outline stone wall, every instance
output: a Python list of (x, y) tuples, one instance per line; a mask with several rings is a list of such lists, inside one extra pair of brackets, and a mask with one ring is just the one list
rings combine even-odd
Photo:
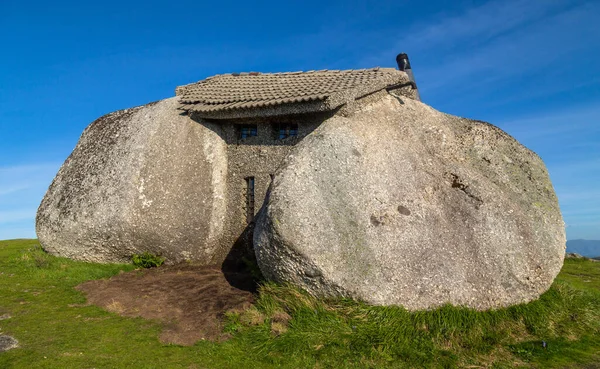
[[(246, 249), (251, 245), (254, 222), (248, 223), (247, 214), (247, 177), (254, 177), (254, 214), (256, 215), (262, 206), (271, 181), (271, 177), (277, 170), (293, 146), (316, 128), (332, 114), (314, 114), (269, 118), (220, 121), (208, 121), (196, 119), (199, 123), (204, 124), (208, 127), (220, 127), (216, 131), (225, 142), (227, 146), (227, 164), (226, 187), (227, 207), (224, 231), (222, 239), (223, 246), (220, 250), (227, 251), (234, 245), (234, 249)], [(279, 124), (298, 124), (298, 136), (279, 139)], [(257, 125), (257, 136), (240, 139), (240, 127), (250, 125)], [(215, 260), (224, 260), (228, 254), (224, 254), (215, 256)]]

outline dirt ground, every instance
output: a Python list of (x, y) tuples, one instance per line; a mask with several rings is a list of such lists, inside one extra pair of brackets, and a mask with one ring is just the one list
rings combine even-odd
[(219, 341), (228, 338), (222, 332), (222, 318), (225, 312), (231, 309), (245, 309), (253, 303), (256, 285), (248, 273), (237, 271), (227, 272), (218, 267), (195, 266), (184, 264), (122, 273), (107, 280), (97, 280), (85, 282), (75, 288), (86, 294), (89, 303), (124, 316), (157, 319), (163, 322), (164, 327), (160, 337), (161, 342), (183, 345), (192, 345), (196, 342), (203, 339)]

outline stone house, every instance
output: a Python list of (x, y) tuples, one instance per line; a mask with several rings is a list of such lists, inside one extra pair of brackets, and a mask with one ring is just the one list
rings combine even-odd
[(318, 127), (322, 122), (336, 114), (345, 114), (364, 103), (371, 101), (389, 93), (418, 98), (416, 87), (408, 73), (391, 68), (374, 68), (359, 70), (328, 70), (266, 74), (253, 72), (217, 75), (195, 83), (178, 87), (176, 91), (180, 104), (179, 109), (193, 120), (212, 128), (219, 127), (216, 133), (227, 143), (227, 223), (222, 241), (225, 247), (242, 246), (251, 242), (254, 218), (261, 207), (274, 174), (292, 147)]
[(147, 252), (163, 255), (170, 264), (190, 260), (206, 264), (218, 264), (236, 255), (231, 250), (246, 250), (251, 244), (256, 216), (264, 203), (271, 181), (294, 147), (325, 122), (337, 117), (350, 117), (358, 109), (390, 95), (420, 100), (406, 55), (397, 56), (398, 69), (382, 68), (275, 73), (234, 73), (213, 76), (201, 81), (176, 88), (174, 97), (141, 106), (110, 113), (92, 122), (83, 133), (75, 149), (62, 166), (39, 207), (36, 222), (36, 232), (44, 248), (54, 254), (80, 260), (103, 262), (125, 262), (137, 253)]
[(377, 305), (402, 305), (411, 310), (432, 308), (448, 303), (482, 310), (531, 301), (548, 289), (563, 263), (566, 236), (557, 198), (542, 159), (492, 124), (444, 114), (420, 102), (407, 58), (401, 53), (397, 58), (399, 70), (386, 68), (337, 71), (329, 70), (272, 74), (248, 73), (219, 75), (176, 88), (176, 96), (138, 107), (110, 113), (92, 122), (84, 131), (75, 149), (60, 169), (38, 209), (36, 231), (44, 249), (54, 254), (84, 261), (125, 262), (137, 253), (148, 252), (164, 256), (170, 264), (186, 261), (207, 265), (221, 265), (222, 271), (235, 271), (246, 264), (244, 257), (254, 257), (266, 279), (294, 284), (317, 296), (354, 298)]

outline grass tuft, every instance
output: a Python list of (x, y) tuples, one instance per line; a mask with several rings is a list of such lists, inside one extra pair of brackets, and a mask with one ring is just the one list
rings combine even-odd
[(165, 258), (153, 254), (148, 252), (145, 252), (140, 254), (136, 254), (132, 256), (132, 264), (137, 267), (144, 268), (152, 268), (161, 266), (165, 262)]

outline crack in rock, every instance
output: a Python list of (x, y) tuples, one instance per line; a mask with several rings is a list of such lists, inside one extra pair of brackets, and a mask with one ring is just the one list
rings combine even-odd
[(479, 206), (483, 204), (483, 200), (479, 197), (474, 194), (468, 185), (463, 182), (457, 175), (453, 173), (449, 173), (452, 188), (456, 188), (460, 190), (466, 194), (466, 195), (474, 200), (475, 200), (477, 208), (479, 208)]

